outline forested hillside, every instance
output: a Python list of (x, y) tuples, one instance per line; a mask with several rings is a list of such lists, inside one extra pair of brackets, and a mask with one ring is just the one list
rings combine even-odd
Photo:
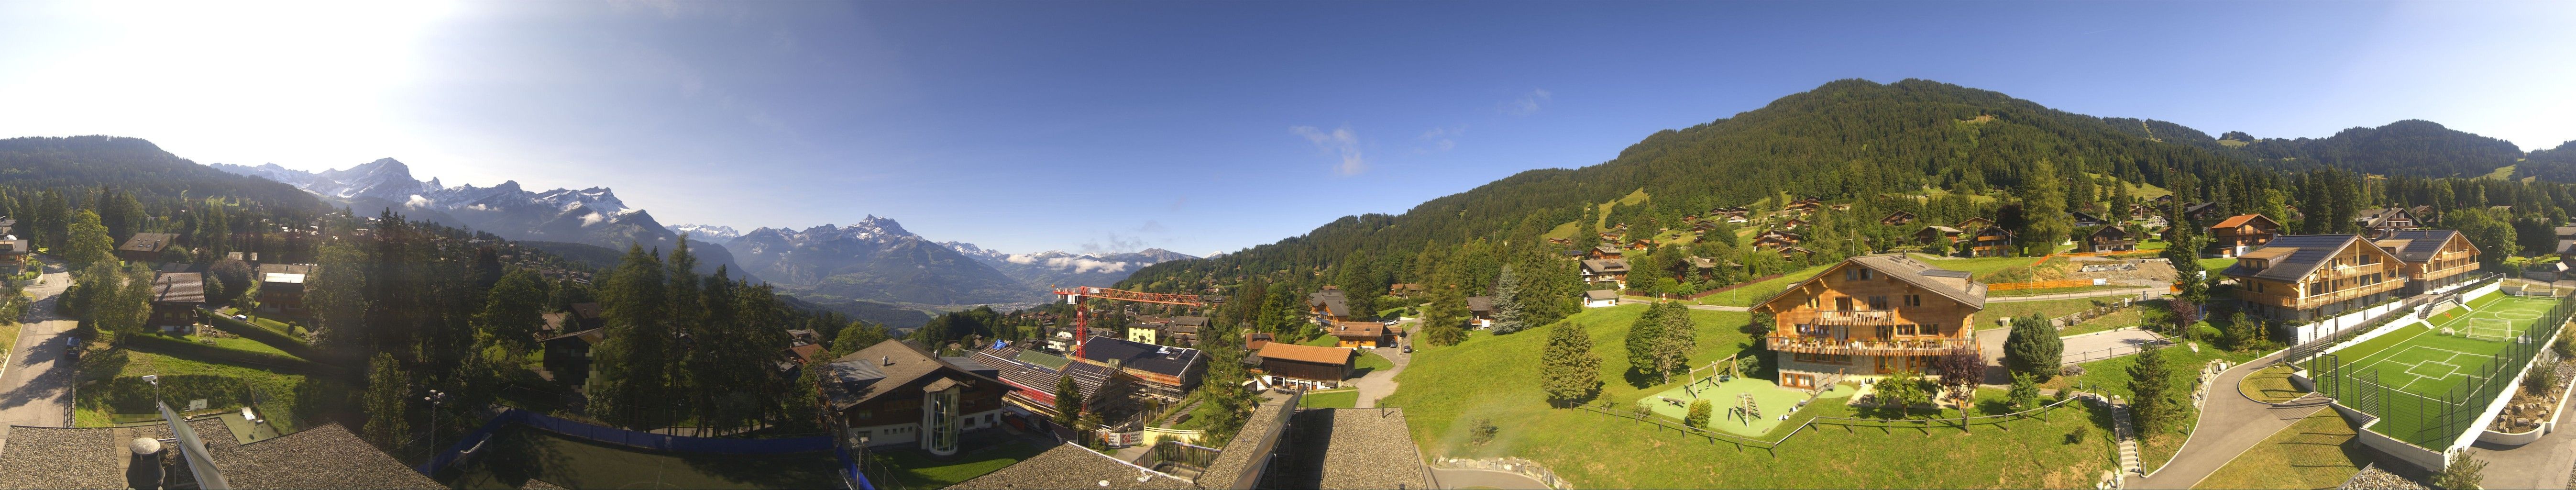
[[(1776, 205), (1786, 196), (1844, 200), (1863, 197), (1938, 194), (1987, 197), (2028, 195), (2039, 181), (2072, 180), (2089, 190), (2095, 181), (2070, 177), (2089, 174), (2169, 189), (2188, 200), (2258, 201), (2263, 189), (2280, 187), (2279, 177), (2195, 146), (2139, 137), (2105, 119), (2059, 111), (1993, 92), (1922, 80), (1883, 84), (1847, 79), (1782, 98), (1763, 108), (1688, 128), (1654, 133), (1608, 162), (1576, 169), (1535, 169), (1461, 193), (1431, 200), (1401, 215), (1346, 216), (1306, 234), (1212, 259), (1171, 262), (1146, 268), (1122, 284), (1154, 290), (1200, 289), (1260, 277), (1306, 284), (1330, 283), (1338, 274), (1284, 274), (1291, 271), (1320, 273), (1339, 263), (1369, 271), (1347, 288), (1420, 280), (1411, 263), (1426, 250), (1479, 240), (1506, 247), (1508, 254), (1552, 253), (1565, 247), (1538, 247), (1538, 236), (1588, 214), (1587, 205), (1610, 202), (1643, 190), (1649, 214), (1678, 217), (1720, 206)], [(1494, 267), (1468, 283), (1490, 285)], [(2089, 201), (2098, 194), (2055, 192)], [(1610, 214), (1633, 206), (1614, 206)]]
[(2516, 172), (2515, 177), (2537, 177), (2541, 179), (2563, 182), (2576, 182), (2576, 141), (2567, 141), (2552, 149), (2536, 150), (2529, 154), (2525, 162), (2521, 163)]
[(2243, 132), (2229, 132), (2225, 138), (2206, 141), (2210, 148), (2255, 162), (2287, 170), (2303, 170), (2330, 167), (2371, 174), (2429, 177), (2477, 177), (2514, 164), (2525, 155), (2511, 142), (2450, 129), (2431, 121), (2403, 120), (2375, 128), (2353, 127), (2326, 138), (2256, 139)]
[(185, 199), (219, 196), (319, 214), (325, 208), (317, 198), (291, 186), (262, 179), (228, 174), (172, 155), (148, 141), (136, 138), (100, 136), (32, 137), (0, 139), (0, 184), (32, 188), (115, 187), (148, 200), (156, 198)]

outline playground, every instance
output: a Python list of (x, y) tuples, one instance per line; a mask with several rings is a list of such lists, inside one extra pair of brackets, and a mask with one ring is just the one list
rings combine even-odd
[[(2466, 307), (2448, 309), (2434, 315), (2430, 324), (2411, 325), (2332, 353), (2341, 358), (2343, 379), (2359, 382), (2344, 384), (2338, 397), (2386, 408), (2388, 416), (2374, 430), (2426, 447), (2442, 447), (2459, 434), (2449, 429), (2465, 405), (2484, 406), (2473, 393), (2493, 381), (2488, 377), (2511, 377), (2521, 366), (2495, 366), (2516, 361), (2507, 351), (2528, 351), (2549, 340), (2527, 338), (2562, 300), (2492, 294), (2469, 300)], [(2385, 388), (2372, 395), (2355, 390), (2370, 390), (2363, 383)]]
[[(1731, 357), (1726, 361), (1715, 362), (1706, 367), (1694, 369), (1687, 376), (1689, 380), (1682, 385), (1643, 397), (1636, 402), (1657, 414), (1675, 420), (1686, 420), (1690, 405), (1697, 400), (1708, 400), (1711, 405), (1709, 428), (1746, 436), (1761, 436), (1777, 426), (1811, 396), (1807, 390), (1780, 387), (1774, 381), (1742, 376), (1743, 372)], [(1847, 387), (1838, 387), (1822, 396), (1829, 398), (1849, 397), (1854, 390)]]

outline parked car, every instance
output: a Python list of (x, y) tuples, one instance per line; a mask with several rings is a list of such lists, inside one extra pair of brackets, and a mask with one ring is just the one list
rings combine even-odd
[(233, 319), (241, 321), (248, 321), (248, 316), (241, 314), (232, 315)]
[(1403, 344), (1401, 351), (1404, 353), (1409, 354), (1413, 352), (1413, 349), (1409, 343), (1407, 344)]

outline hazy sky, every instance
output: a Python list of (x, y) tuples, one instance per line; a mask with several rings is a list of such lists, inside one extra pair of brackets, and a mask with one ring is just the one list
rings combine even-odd
[(885, 215), (934, 240), (963, 240), (1006, 251), (1166, 248), (1199, 255), (1293, 237), (1344, 214), (1398, 211), (1526, 169), (1597, 164), (1654, 131), (1709, 122), (1839, 78), (1923, 78), (1994, 90), (2076, 113), (2171, 120), (2212, 133), (2241, 129), (2260, 137), (2323, 137), (2343, 128), (2418, 118), (2540, 149), (2576, 135), (2576, 3), (1665, 3), (1180, 3), (800, 3), (0, 3), (0, 137), (106, 134), (146, 138), (193, 160), (320, 170), (392, 156), (449, 185), (517, 180), (532, 188), (607, 186), (664, 222), (800, 227)]

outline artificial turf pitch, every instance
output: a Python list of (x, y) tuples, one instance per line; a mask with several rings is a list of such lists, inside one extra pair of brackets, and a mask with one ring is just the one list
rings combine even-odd
[[(2345, 378), (2369, 380), (2375, 371), (2377, 382), (2388, 389), (2379, 400), (2384, 417), (2373, 430), (2423, 447), (2445, 447), (2459, 433), (2455, 430), (2432, 430), (2439, 409), (2449, 403), (2471, 403), (2460, 399), (2478, 382), (2488, 363), (2505, 361), (2499, 357), (2516, 337), (2528, 331), (2558, 302), (2554, 299), (2509, 297), (2499, 293), (2470, 300), (2468, 311), (2453, 310), (2434, 317), (2434, 325), (2415, 324), (2333, 353), (2346, 360), (2342, 367)], [(2338, 399), (2357, 400), (2360, 383), (2344, 383)]]

